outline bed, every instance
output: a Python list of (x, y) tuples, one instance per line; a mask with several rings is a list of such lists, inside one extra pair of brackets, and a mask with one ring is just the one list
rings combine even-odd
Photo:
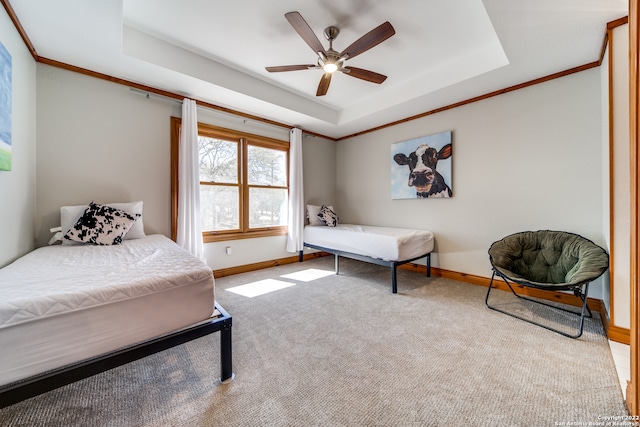
[(37, 249), (0, 270), (0, 408), (78, 380), (214, 332), (221, 332), (221, 378), (222, 382), (233, 379), (231, 345), (232, 317), (215, 302), (213, 273), (208, 266), (163, 235), (149, 235), (110, 246), (84, 245), (56, 245)]
[[(391, 268), (391, 283), (392, 293), (397, 293), (397, 282), (396, 267), (422, 258), (426, 258), (426, 267), (427, 277), (431, 276), (431, 259), (430, 255), (434, 247), (434, 236), (430, 231), (399, 228), (346, 224), (336, 224), (332, 226), (322, 225), (308, 225), (304, 227), (303, 236), (304, 246), (333, 254), (335, 258), (335, 273), (339, 275), (339, 256), (377, 264)], [(299, 260), (303, 261), (303, 251), (299, 251)]]

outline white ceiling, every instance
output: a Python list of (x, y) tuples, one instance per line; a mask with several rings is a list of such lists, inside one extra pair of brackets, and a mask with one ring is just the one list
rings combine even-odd
[[(273, 2), (258, 0), (217, 1), (213, 0), (10, 0), (11, 5), (39, 56), (175, 93), (337, 138), (598, 60), (608, 22), (627, 15), (628, 0), (377, 0), (280, 0)], [(341, 29), (333, 47), (339, 52), (370, 30), (389, 20), (397, 33), (381, 44), (346, 62), (350, 66), (363, 68), (389, 76), (381, 86), (339, 73), (333, 77), (327, 96), (314, 96), (323, 71), (317, 69), (269, 74), (264, 66), (311, 64), (318, 58), (283, 16), (289, 11), (299, 11), (327, 49), (328, 43), (321, 33), (327, 26), (334, 25)]]

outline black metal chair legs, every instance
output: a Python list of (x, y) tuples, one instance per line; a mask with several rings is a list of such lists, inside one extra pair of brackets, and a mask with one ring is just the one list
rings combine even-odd
[(593, 314), (587, 305), (587, 296), (589, 283), (573, 288), (574, 295), (578, 296), (582, 302), (582, 306), (580, 312), (578, 312), (560, 307), (520, 295), (516, 293), (507, 279), (498, 273), (497, 273), (507, 285), (511, 291), (517, 298), (535, 303), (578, 316), (579, 316), (579, 321), (576, 334), (570, 334), (555, 328), (525, 318), (514, 313), (511, 313), (489, 304), (489, 297), (493, 286), (493, 282), (497, 272), (494, 269), (488, 290), (485, 299), (485, 303), (488, 308), (527, 322), (544, 328), (570, 338), (577, 338), (581, 336), (583, 332), (584, 322), (584, 318), (592, 318)]

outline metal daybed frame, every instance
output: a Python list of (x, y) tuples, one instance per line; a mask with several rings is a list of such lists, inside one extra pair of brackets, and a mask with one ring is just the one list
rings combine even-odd
[(216, 302), (215, 307), (220, 314), (219, 316), (187, 327), (183, 329), (152, 339), (148, 340), (107, 353), (52, 370), (12, 383), (0, 387), (0, 409), (19, 402), (94, 375), (179, 345), (215, 332), (220, 332), (221, 381), (224, 383), (232, 380), (234, 376), (232, 369), (232, 317)]
[[(426, 258), (426, 273), (427, 277), (431, 277), (431, 260), (430, 258), (431, 252), (409, 259), (401, 261), (392, 261), (375, 258), (363, 255), (325, 247), (306, 243), (306, 242), (302, 244), (306, 247), (323, 251), (334, 255), (335, 259), (335, 274), (339, 275), (339, 257), (342, 256), (348, 258), (371, 263), (391, 268), (391, 279), (392, 293), (397, 293), (397, 282), (396, 267), (422, 258)], [(299, 251), (299, 261), (303, 262), (303, 251)]]

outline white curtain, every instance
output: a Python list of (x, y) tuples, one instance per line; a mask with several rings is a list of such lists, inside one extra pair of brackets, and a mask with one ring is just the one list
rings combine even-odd
[(303, 183), (302, 133), (302, 129), (294, 128), (290, 132), (290, 163), (289, 170), (290, 178), (289, 193), (288, 232), (286, 248), (287, 252), (298, 252), (303, 249), (304, 206)]
[(182, 117), (179, 146), (178, 191), (177, 243), (197, 257), (204, 261), (204, 250), (203, 246), (200, 213), (199, 155), (198, 141), (197, 109), (195, 100), (185, 98), (182, 107)]

